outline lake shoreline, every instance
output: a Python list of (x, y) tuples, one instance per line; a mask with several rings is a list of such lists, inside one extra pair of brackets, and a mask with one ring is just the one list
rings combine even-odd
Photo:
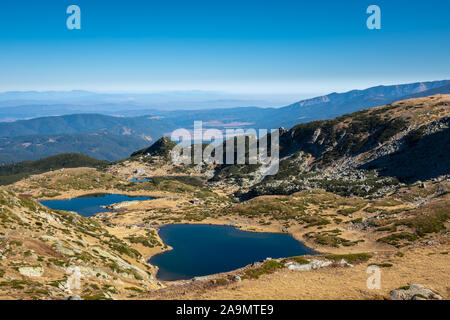
[[(163, 277), (157, 277), (159, 270), (159, 266), (153, 262), (151, 260), (158, 256), (165, 254), (171, 251), (174, 247), (165, 242), (160, 233), (162, 227), (170, 227), (174, 226), (179, 227), (194, 226), (209, 227), (207, 226), (228, 228), (233, 231), (239, 233), (277, 235), (281, 237), (286, 236), (285, 242), (280, 249), (287, 250), (286, 246), (289, 241), (289, 237), (293, 240), (292, 244), (299, 245), (298, 250), (300, 251), (304, 249), (305, 253), (293, 254), (292, 255), (286, 254), (273, 259), (273, 260), (288, 258), (295, 256), (307, 256), (311, 257), (323, 254), (308, 246), (303, 242), (295, 238), (292, 234), (284, 232), (270, 232), (253, 230), (249, 231), (244, 230), (238, 226), (227, 224), (223, 224), (205, 223), (201, 221), (193, 223), (173, 223), (161, 225), (155, 228), (159, 238), (163, 244), (170, 248), (159, 253), (156, 253), (146, 258), (147, 263), (158, 270), (154, 277), (159, 281), (162, 281), (166, 283), (176, 283), (176, 282), (189, 280), (200, 277), (214, 277), (218, 275), (236, 272), (253, 264), (263, 262), (269, 257), (278, 255), (268, 253), (264, 258), (256, 258), (250, 262), (244, 263), (241, 267), (235, 268), (231, 268), (230, 270), (221, 272), (216, 272), (204, 274), (194, 275), (185, 279), (169, 280), (164, 280)], [(266, 239), (262, 240), (266, 242)]]
[(90, 194), (86, 194), (75, 198), (56, 200), (43, 200), (39, 201), (40, 204), (54, 210), (59, 210), (63, 211), (74, 212), (83, 217), (93, 217), (96, 215), (107, 212), (118, 212), (122, 209), (132, 205), (138, 204), (145, 201), (151, 201), (155, 199), (145, 196), (130, 196), (121, 194), (107, 193), (92, 193)]
[(150, 192), (134, 191), (130, 192), (117, 189), (97, 189), (90, 192), (86, 194), (86, 190), (75, 190), (68, 192), (64, 192), (58, 195), (50, 197), (44, 197), (34, 198), (38, 201), (66, 200), (76, 199), (80, 198), (89, 197), (94, 197), (97, 195), (108, 195), (112, 194), (133, 197), (148, 197), (154, 199), (159, 199), (164, 198), (168, 196), (167, 194), (162, 194), (161, 192), (149, 193)]

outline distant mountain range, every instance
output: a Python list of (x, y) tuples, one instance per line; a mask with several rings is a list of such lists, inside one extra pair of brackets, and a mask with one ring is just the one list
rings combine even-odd
[[(301, 101), (283, 108), (268, 108), (246, 107), (199, 110), (188, 110), (166, 111), (137, 109), (133, 111), (137, 116), (122, 117), (100, 114), (86, 113), (38, 118), (0, 123), (0, 163), (8, 163), (26, 160), (33, 160), (65, 152), (83, 153), (93, 157), (112, 161), (123, 158), (134, 151), (145, 147), (162, 136), (170, 134), (174, 130), (180, 128), (192, 129), (194, 121), (202, 119), (205, 128), (212, 127), (220, 129), (233, 128), (263, 128), (272, 129), (281, 127), (290, 128), (299, 123), (333, 118), (341, 115), (376, 106), (384, 105), (408, 98), (450, 93), (450, 80), (449, 80), (389, 86), (379, 86), (363, 90), (355, 90), (344, 93), (335, 93)], [(69, 101), (75, 96), (82, 101), (100, 101), (106, 113), (115, 113), (114, 102), (108, 111), (108, 104), (94, 94), (82, 91), (66, 93), (48, 93), (46, 99), (62, 99), (66, 96)], [(0, 107), (0, 118), (8, 115), (12, 118), (26, 112), (28, 108), (18, 106), (12, 103), (10, 107)], [(19, 97), (24, 98), (24, 93), (11, 92), (0, 94), (0, 105), (5, 105), (6, 101), (15, 101)], [(30, 106), (30, 118), (41, 112), (55, 112), (60, 107)], [(65, 110), (71, 111), (86, 110), (87, 105), (82, 104), (78, 109), (72, 106)], [(25, 97), (31, 101), (41, 94), (30, 92)], [(66, 108), (62, 103), (61, 108)]]
[(0, 121), (12, 121), (47, 116), (57, 116), (81, 113), (96, 113), (119, 116), (138, 116), (152, 113), (156, 110), (172, 111), (181, 109), (186, 110), (198, 110), (216, 108), (229, 108), (239, 106), (249, 106), (272, 107), (284, 104), (291, 100), (283, 96), (279, 97), (263, 96), (258, 98), (236, 95), (231, 96), (222, 92), (199, 91), (184, 91), (141, 94), (131, 93), (99, 93), (77, 90), (79, 91), (49, 91), (39, 92), (33, 91), (0, 93)]
[(301, 122), (306, 122), (315, 120), (330, 119), (338, 116), (368, 108), (379, 106), (414, 97), (422, 97), (441, 93), (443, 94), (448, 93), (450, 80), (443, 81), (423, 82), (409, 84), (386, 86), (378, 86), (363, 90), (355, 90), (344, 93), (334, 93), (324, 96), (301, 101), (286, 107), (279, 109), (277, 113), (273, 113), (273, 120), (268, 118), (267, 125), (274, 127), (276, 123), (281, 123), (284, 127), (289, 128)]
[(89, 134), (34, 135), (9, 138), (4, 137), (0, 138), (0, 159), (2, 164), (13, 163), (28, 160), (35, 160), (63, 153), (71, 153), (75, 151), (92, 157), (97, 159), (108, 160), (115, 160), (127, 157), (133, 151), (148, 146), (149, 142), (142, 139), (130, 136), (122, 136), (105, 133), (91, 133)]

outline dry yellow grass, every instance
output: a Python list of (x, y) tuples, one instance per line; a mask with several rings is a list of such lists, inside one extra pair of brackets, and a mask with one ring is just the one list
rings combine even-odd
[[(450, 268), (448, 256), (440, 253), (448, 250), (449, 245), (434, 247), (424, 247), (407, 250), (404, 257), (395, 256), (392, 252), (385, 253), (381, 252), (375, 255), (368, 263), (364, 263), (351, 268), (336, 268), (330, 267), (312, 271), (291, 271), (283, 269), (273, 274), (265, 275), (256, 280), (246, 280), (223, 286), (214, 287), (207, 290), (201, 289), (177, 293), (169, 297), (173, 299), (198, 299), (223, 300), (227, 299), (260, 300), (317, 300), (345, 300), (388, 299), (390, 291), (409, 284), (421, 284), (439, 293), (447, 300), (450, 295)], [(381, 290), (369, 290), (366, 283), (369, 276), (366, 269), (370, 263), (384, 263), (389, 262), (394, 265), (390, 268), (381, 268)]]

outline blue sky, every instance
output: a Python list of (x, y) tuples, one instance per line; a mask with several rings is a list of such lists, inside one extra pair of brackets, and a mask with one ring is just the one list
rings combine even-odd
[[(82, 89), (100, 91), (144, 92), (171, 90), (210, 90), (246, 94), (272, 94), (306, 96), (375, 85), (444, 79), (450, 79), (450, 1), (444, 0), (415, 1), (411, 0), (345, 0), (340, 1), (232, 0), (149, 1), (137, 0), (118, 1), (110, 0), (38, 0), (1, 0), (0, 5), (0, 91), (17, 90), (63, 90)], [(366, 26), (366, 8), (373, 3), (379, 5), (382, 12), (382, 30), (368, 30)], [(82, 30), (68, 30), (66, 26), (66, 8), (72, 4), (80, 5), (82, 15)]]

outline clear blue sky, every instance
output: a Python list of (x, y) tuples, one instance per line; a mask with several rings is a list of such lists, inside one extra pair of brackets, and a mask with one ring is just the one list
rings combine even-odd
[[(444, 79), (450, 79), (450, 0), (415, 1), (411, 0), (335, 0), (331, 1), (241, 0), (147, 0), (52, 0), (0, 0), (0, 91), (15, 90), (63, 90), (80, 89), (108, 91), (211, 90), (250, 93), (324, 93), (374, 85)], [(66, 28), (66, 8), (72, 4), (80, 5), (82, 13), (82, 30), (71, 31)], [(380, 5), (382, 12), (382, 29), (373, 31), (366, 29), (366, 8), (372, 4)]]

